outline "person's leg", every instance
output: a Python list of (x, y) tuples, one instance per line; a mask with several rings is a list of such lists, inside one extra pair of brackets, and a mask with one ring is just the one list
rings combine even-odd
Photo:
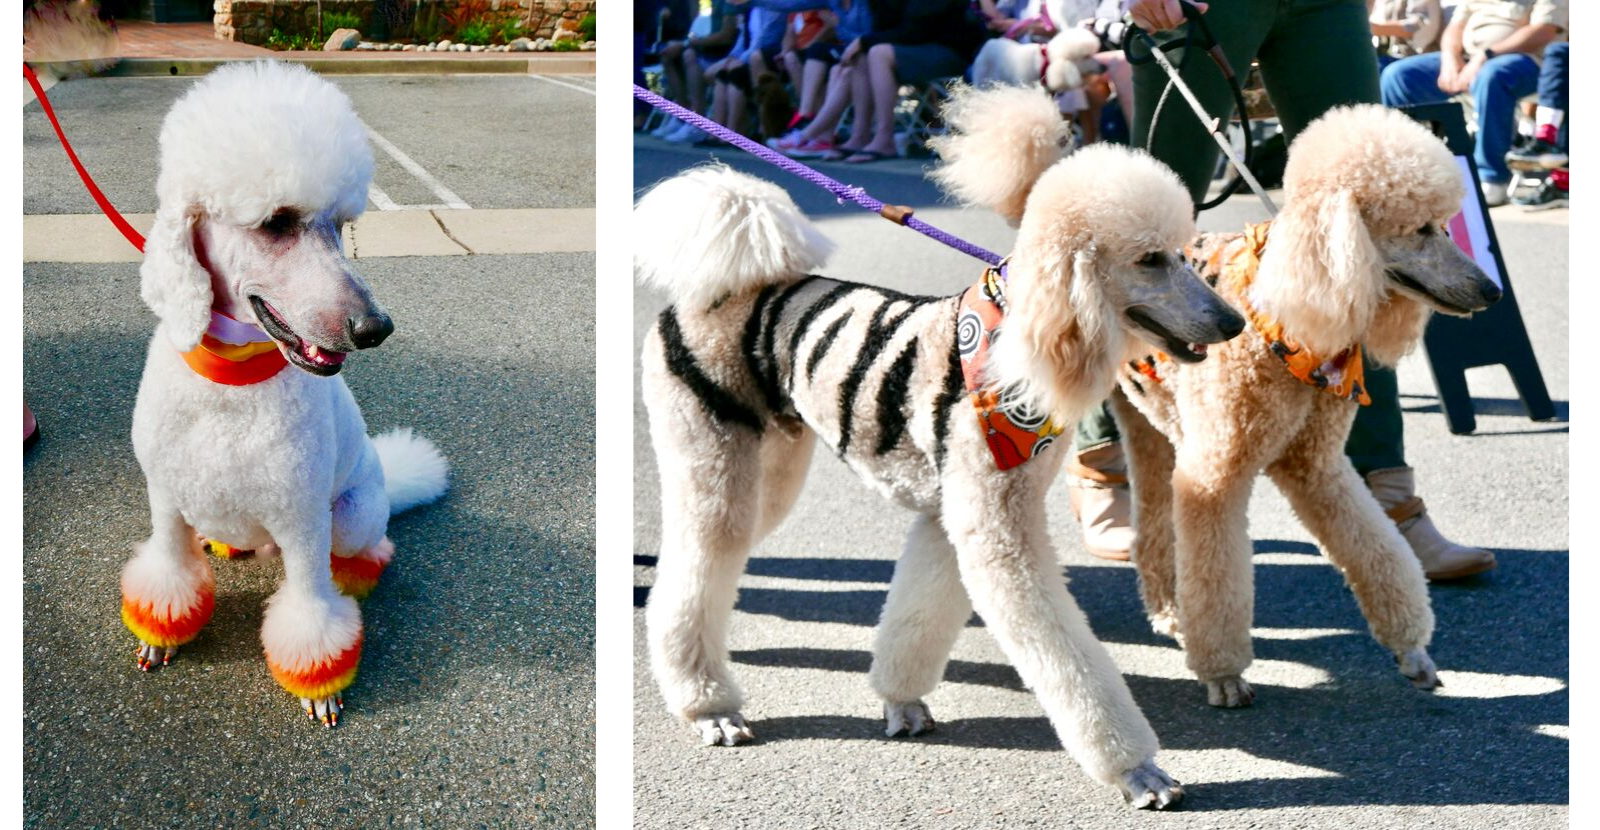
[[(1132, 126), (1133, 144), (1145, 150), (1174, 170), (1189, 190), (1196, 203), (1204, 200), (1221, 151), (1176, 88), (1167, 93), (1165, 102), (1156, 110), (1168, 85), (1168, 74), (1152, 60), (1132, 67), (1134, 115)], [(1232, 67), (1239, 73), (1249, 66), (1278, 12), (1278, 0), (1252, 0), (1231, 4), (1213, 3), (1204, 17)], [(1230, 87), (1218, 67), (1199, 49), (1166, 52), (1174, 63), (1182, 62), (1181, 76), (1210, 116), (1227, 119), (1232, 113), (1233, 99)], [(1182, 29), (1155, 36), (1159, 42), (1170, 42), (1182, 36)]]
[(1401, 59), (1383, 68), (1380, 78), (1380, 100), (1387, 106), (1398, 107), (1436, 103), (1447, 100), (1449, 96), (1437, 87), (1440, 67), (1439, 53), (1429, 53)]
[(814, 117), (818, 111), (819, 103), (823, 99), (828, 73), (828, 64), (821, 60), (807, 60), (804, 65), (800, 82), (801, 114), (807, 117)]
[(871, 125), (875, 109), (871, 77), (865, 57), (857, 57), (851, 66), (849, 75), (850, 93), (849, 99), (852, 107), (852, 119), (850, 133), (846, 140), (838, 146), (840, 150), (853, 153), (864, 148), (871, 138)]
[(699, 53), (694, 49), (686, 47), (683, 53), (684, 74), (687, 97), (687, 106), (696, 113), (701, 113), (705, 111), (705, 90), (707, 81), (705, 71), (705, 67), (701, 65)]
[[(1377, 56), (1372, 47), (1364, 0), (1340, 0), (1289, 10), (1279, 16), (1258, 53), (1264, 83), (1290, 144), (1301, 129), (1335, 106), (1381, 102)], [(1329, 67), (1339, 67), (1337, 72), (1328, 71)]]
[(1539, 65), (1531, 56), (1520, 54), (1495, 56), (1483, 65), (1471, 86), (1479, 120), (1474, 159), (1480, 180), (1487, 184), (1507, 184), (1512, 176), (1505, 157), (1510, 148), (1515, 126), (1515, 106), (1518, 99), (1535, 92), (1538, 80)]
[(1568, 59), (1568, 43), (1564, 41), (1548, 45), (1545, 51), (1538, 84), (1540, 108), (1549, 112), (1540, 114), (1540, 123), (1550, 122), (1558, 133), (1552, 144), (1565, 150), (1567, 146), (1567, 124), (1565, 116), (1568, 108), (1569, 86)]
[[(879, 44), (870, 48), (866, 57), (867, 78), (871, 88), (871, 99), (872, 113), (870, 139), (862, 149), (891, 156), (897, 155), (894, 143), (894, 118), (895, 106), (898, 96), (899, 82), (895, 74), (897, 65), (894, 46), (890, 44)], [(857, 118), (858, 130), (866, 134), (868, 125), (865, 119)], [(854, 133), (851, 139), (852, 145), (856, 141)]]
[(683, 41), (673, 41), (664, 46), (660, 54), (660, 61), (663, 72), (663, 81), (665, 89), (665, 97), (674, 102), (682, 103), (686, 92), (685, 77), (684, 53), (687, 47)]
[(851, 66), (837, 64), (832, 68), (824, 102), (811, 125), (802, 132), (802, 139), (810, 141), (820, 141), (831, 142), (839, 122), (852, 100), (853, 75), (856, 74)]

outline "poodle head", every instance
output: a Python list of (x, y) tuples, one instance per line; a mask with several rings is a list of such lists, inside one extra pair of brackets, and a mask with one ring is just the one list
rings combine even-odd
[(1261, 271), (1250, 298), (1264, 311), (1276, 317), (1295, 338), (1315, 351), (1332, 353), (1364, 339), (1379, 362), (1391, 363), (1417, 342), (1428, 308), (1458, 315), (1482, 310), (1500, 297), (1500, 289), (1444, 234), (1444, 226), (1461, 208), (1464, 192), (1458, 163), (1441, 141), (1420, 124), (1397, 111), (1373, 104), (1334, 108), (1302, 131), (1291, 148), (1285, 175), (1286, 209), (1273, 223)]
[(340, 228), (364, 212), (373, 164), (365, 128), (341, 90), (302, 67), (265, 61), (221, 67), (196, 84), (168, 113), (161, 130), (157, 217), (146, 244), (141, 293), (178, 349), (193, 349), (208, 326), (212, 309), (261, 325), (295, 366), (317, 374), (334, 375), (348, 352), (380, 343), (394, 328), (342, 251)]
[(1195, 274), (1180, 252), (1194, 233), (1191, 199), (1175, 175), (1148, 154), (1101, 143), (1086, 148), (1057, 163), (1040, 178), (1028, 198), (1012, 260), (1008, 289), (1011, 300), (1005, 334), (992, 354), (999, 373), (1010, 383), (1021, 383), (1039, 409), (1065, 416), (1105, 395), (1116, 365), (1130, 352), (1134, 337), (1187, 363), (1205, 359), (1206, 345), (1231, 339), (1245, 328), (1245, 320)]

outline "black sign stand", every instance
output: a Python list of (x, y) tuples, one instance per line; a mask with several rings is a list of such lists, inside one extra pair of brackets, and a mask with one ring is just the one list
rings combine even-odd
[(1469, 163), (1475, 147), (1467, 133), (1460, 105), (1454, 102), (1401, 108), (1407, 115), (1427, 125), (1445, 141), (1452, 154), (1468, 159), (1470, 199), (1477, 209), (1487, 236), (1487, 244), (1502, 282), (1503, 298), (1486, 310), (1466, 319), (1434, 314), (1423, 337), (1427, 356), (1450, 432), (1467, 435), (1476, 429), (1475, 411), (1465, 376), (1466, 369), (1494, 365), (1505, 366), (1531, 420), (1547, 421), (1557, 416), (1530, 342), (1488, 210), (1483, 206), (1475, 164)]

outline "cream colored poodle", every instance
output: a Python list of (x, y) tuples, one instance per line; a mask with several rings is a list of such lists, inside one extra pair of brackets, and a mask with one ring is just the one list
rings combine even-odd
[(1235, 707), (1251, 704), (1254, 694), (1243, 676), (1252, 659), (1253, 578), (1246, 505), (1258, 473), (1269, 475), (1348, 582), (1376, 639), (1396, 656), (1401, 673), (1423, 690), (1440, 684), (1427, 650), (1434, 624), (1424, 574), (1402, 535), (1354, 470), (1343, 449), (1362, 398), (1362, 360), (1392, 365), (1417, 344), (1431, 310), (1462, 316), (1486, 308), (1502, 293), (1444, 232), (1445, 223), (1461, 209), (1463, 188), (1456, 162), (1440, 140), (1399, 112), (1373, 105), (1335, 109), (1305, 129), (1291, 147), (1285, 178), (1286, 208), (1275, 221), (1240, 233), (1200, 236), (1188, 251), (1198, 271), (1251, 320), (1249, 332), (1215, 349), (1204, 364), (1185, 364), (1150, 355), (1125, 369), (1113, 407), (1124, 434), (1135, 500), (1136, 543), (1133, 550), (1144, 602), (1156, 629), (1179, 638), (1212, 706)]
[(954, 134), (942, 143), (940, 180), (958, 196), (999, 210), (1021, 227), (1010, 260), (958, 296), (922, 297), (808, 274), (831, 248), (779, 187), (723, 168), (706, 166), (667, 180), (642, 197), (635, 211), (639, 277), (672, 298), (642, 347), (642, 386), (663, 488), (662, 550), (646, 614), (653, 672), (670, 711), (695, 725), (706, 744), (736, 745), (754, 737), (740, 713), (744, 698), (728, 664), (727, 624), (750, 548), (782, 520), (796, 498), (818, 438), (885, 496), (917, 513), (893, 577), (876, 639), (870, 682), (884, 703), (888, 734), (918, 734), (934, 725), (922, 698), (936, 687), (959, 632), (975, 608), (1046, 712), (1067, 751), (1094, 779), (1118, 787), (1134, 806), (1165, 808), (1181, 799), (1182, 789), (1155, 765), (1158, 742), (1118, 671), (1066, 590), (1045, 525), (1045, 497), (1063, 453), (1046, 451), (1062, 427), (1113, 390), (1118, 367), (1133, 353), (1159, 347), (1185, 361), (1203, 361), (1206, 346), (1240, 333), (1245, 322), (1196, 276), (1178, 253), (1194, 233), (1189, 201), (1173, 173), (1143, 154), (1103, 145), (1060, 158), (1066, 128), (1049, 97), (1037, 89), (960, 90), (944, 114)]

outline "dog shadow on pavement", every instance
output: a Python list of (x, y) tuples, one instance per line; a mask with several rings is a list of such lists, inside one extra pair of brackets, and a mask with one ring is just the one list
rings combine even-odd
[[(1206, 704), (1203, 688), (1185, 672), (1177, 643), (1150, 631), (1138, 598), (1135, 573), (1130, 565), (1075, 563), (1066, 568), (1070, 589), (1104, 643), (1139, 647), (1139, 666), (1125, 667), (1130, 688), (1167, 750), (1238, 751), (1285, 771), (1281, 777), (1240, 780), (1194, 780), (1185, 810), (1231, 810), (1268, 807), (1379, 805), (1567, 804), (1567, 598), (1567, 551), (1497, 549), (1498, 571), (1459, 583), (1431, 587), (1438, 624), (1431, 651), (1447, 684), (1441, 695), (1416, 691), (1396, 672), (1392, 657), (1373, 641), (1343, 580), (1310, 543), (1260, 539), (1255, 552), (1277, 555), (1256, 565), (1256, 666), (1249, 674), (1258, 692), (1254, 707), (1221, 711)], [(874, 626), (887, 590), (799, 590), (753, 587), (741, 589), (737, 610), (792, 621)], [(1047, 719), (1040, 717), (969, 717), (945, 722), (913, 742), (989, 749), (1062, 752)], [(748, 666), (857, 674), (863, 699), (872, 696), (864, 678), (872, 659), (866, 650), (798, 646), (733, 651), (733, 661)], [(879, 560), (754, 557), (747, 573), (766, 577), (886, 585), (894, 563)], [(763, 718), (756, 724), (763, 743), (790, 740), (885, 740), (880, 719), (816, 714)], [(1008, 664), (954, 659), (946, 669), (945, 683), (1027, 691)], [(1275, 685), (1285, 663), (1298, 673), (1294, 685)], [(655, 557), (635, 556), (639, 572), (648, 574)], [(635, 606), (643, 607), (649, 587), (635, 585)], [(1161, 676), (1142, 674), (1155, 654)]]

